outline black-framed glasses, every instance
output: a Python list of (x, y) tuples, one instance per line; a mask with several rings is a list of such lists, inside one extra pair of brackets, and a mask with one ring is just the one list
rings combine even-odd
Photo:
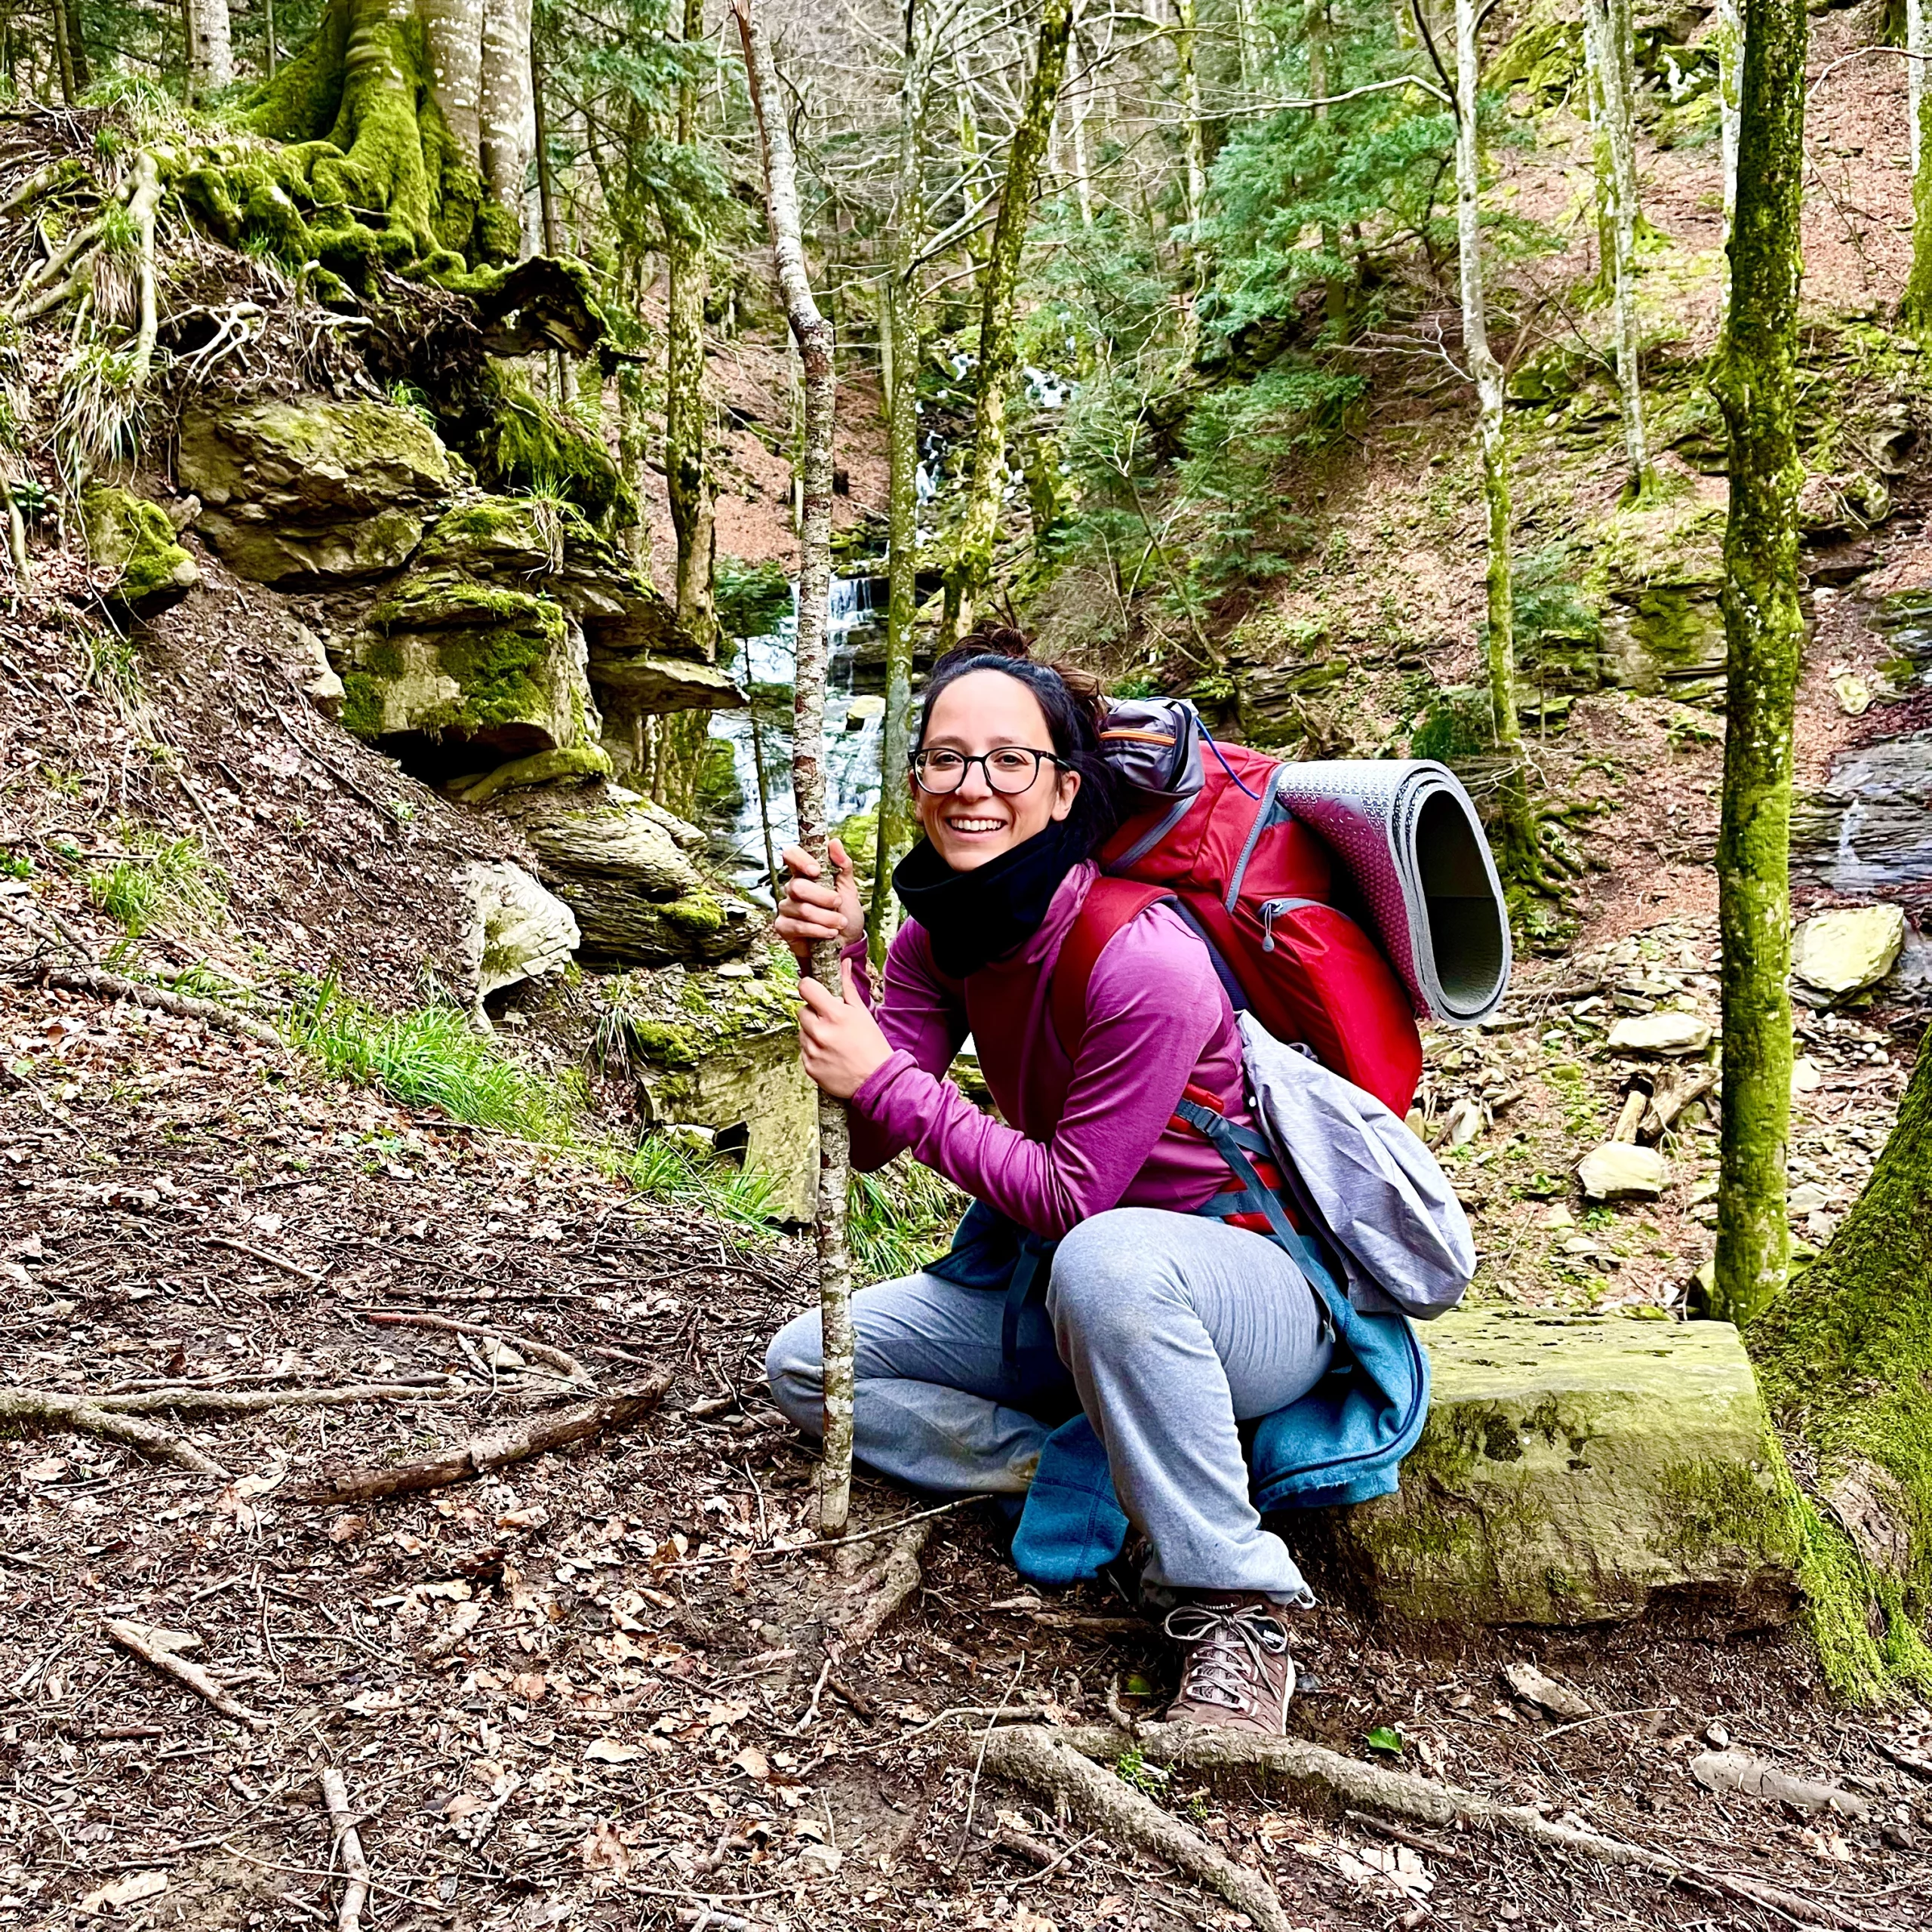
[(911, 761), (912, 774), (920, 789), (928, 794), (944, 795), (956, 792), (964, 783), (969, 766), (980, 764), (990, 790), (1008, 797), (1025, 793), (1035, 783), (1043, 763), (1060, 766), (1063, 762), (1053, 753), (1022, 746), (998, 746), (984, 754), (968, 755), (949, 748), (923, 749), (913, 755)]

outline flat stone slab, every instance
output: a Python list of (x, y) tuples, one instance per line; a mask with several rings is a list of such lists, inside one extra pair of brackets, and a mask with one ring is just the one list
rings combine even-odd
[(1650, 1200), (1659, 1199), (1669, 1180), (1669, 1168), (1663, 1155), (1657, 1149), (1613, 1141), (1594, 1149), (1579, 1162), (1576, 1171), (1586, 1198), (1595, 1201)]
[(1607, 1043), (1613, 1052), (1660, 1057), (1679, 1057), (1704, 1054), (1712, 1041), (1714, 1030), (1709, 1022), (1694, 1014), (1676, 1011), (1659, 1011), (1617, 1020), (1611, 1029)]
[(1403, 1465), (1400, 1493), (1337, 1513), (1339, 1557), (1352, 1579), (1386, 1611), (1414, 1622), (1572, 1626), (1629, 1618), (1669, 1598), (1711, 1607), (1737, 1625), (1761, 1626), (1789, 1621), (1797, 1602), (1791, 1527), (1772, 1487), (1776, 1451), (1751, 1367), (1734, 1326), (1720, 1322), (1681, 1323), (1487, 1308), (1460, 1310), (1420, 1327), (1434, 1372), (1432, 1411), (1422, 1441)]

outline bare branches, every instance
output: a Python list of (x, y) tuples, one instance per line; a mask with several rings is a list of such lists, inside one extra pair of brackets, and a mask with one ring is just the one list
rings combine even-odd
[(359, 1932), (361, 1914), (370, 1892), (370, 1870), (360, 1839), (355, 1817), (351, 1811), (343, 1774), (334, 1767), (325, 1767), (319, 1774), (319, 1784), (334, 1831), (334, 1850), (340, 1855), (345, 1884), (337, 1915), (338, 1932)]
[(122, 1619), (107, 1619), (104, 1627), (114, 1642), (134, 1657), (194, 1691), (218, 1712), (257, 1732), (267, 1729), (269, 1720), (240, 1703), (220, 1684), (207, 1669), (179, 1654), (179, 1650), (197, 1641), (186, 1635)]
[(407, 1327), (477, 1337), (515, 1349), (531, 1359), (555, 1371), (567, 1380), (595, 1387), (594, 1378), (572, 1355), (542, 1343), (482, 1324), (414, 1311), (361, 1309), (356, 1311), (364, 1320), (377, 1325)]
[(300, 1494), (301, 1500), (319, 1503), (368, 1501), (395, 1494), (441, 1487), (519, 1462), (636, 1420), (658, 1407), (672, 1377), (664, 1370), (635, 1389), (548, 1413), (516, 1426), (499, 1430), (411, 1463), (336, 1472)]

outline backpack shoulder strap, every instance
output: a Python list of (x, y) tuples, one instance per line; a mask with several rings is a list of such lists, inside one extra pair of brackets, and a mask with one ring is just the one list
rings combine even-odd
[(1054, 1031), (1069, 1060), (1075, 1057), (1085, 1031), (1088, 986), (1095, 967), (1107, 946), (1121, 930), (1151, 906), (1175, 898), (1168, 888), (1103, 875), (1096, 878), (1057, 956), (1050, 992), (1051, 1014)]

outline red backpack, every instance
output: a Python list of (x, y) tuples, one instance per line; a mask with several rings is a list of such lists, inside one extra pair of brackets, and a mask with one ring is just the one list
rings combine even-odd
[(1235, 1011), (1247, 1010), (1278, 1040), (1306, 1042), (1323, 1064), (1403, 1116), (1414, 1103), (1423, 1052), (1410, 995), (1374, 939), (1334, 902), (1344, 894), (1330, 846), (1276, 798), (1284, 767), (1265, 752), (1213, 742), (1189, 705), (1116, 702), (1103, 747), (1126, 779), (1154, 801), (1125, 820), (1095, 855), (1102, 870), (1061, 950), (1050, 996), (1055, 1031), (1071, 1057), (1084, 1032), (1087, 987), (1100, 955), (1117, 933), (1153, 904), (1168, 900), (1203, 937)]

